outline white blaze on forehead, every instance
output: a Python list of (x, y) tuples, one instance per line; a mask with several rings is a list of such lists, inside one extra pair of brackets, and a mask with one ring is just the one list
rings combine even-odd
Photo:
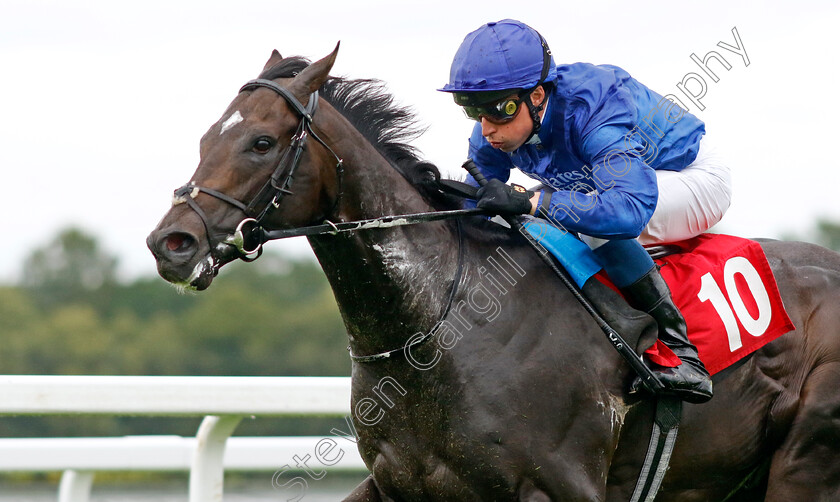
[(235, 125), (243, 121), (244, 120), (242, 116), (238, 110), (237, 110), (227, 119), (223, 122), (221, 130), (220, 135), (222, 134)]

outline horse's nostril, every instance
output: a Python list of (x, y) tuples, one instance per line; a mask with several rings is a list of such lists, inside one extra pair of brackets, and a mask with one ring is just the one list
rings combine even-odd
[(182, 236), (178, 235), (171, 235), (166, 240), (166, 244), (167, 248), (171, 251), (175, 251), (182, 245), (184, 240)]
[(180, 233), (174, 233), (167, 236), (164, 241), (166, 248), (171, 252), (183, 252), (189, 250), (194, 246), (195, 242), (193, 238), (186, 234)]

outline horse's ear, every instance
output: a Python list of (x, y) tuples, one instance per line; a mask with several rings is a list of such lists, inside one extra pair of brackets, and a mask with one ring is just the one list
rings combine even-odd
[(291, 86), (292, 91), (300, 98), (304, 98), (319, 89), (327, 79), (330, 71), (336, 59), (340, 43), (339, 41), (332, 53), (322, 59), (311, 64), (296, 76)]
[(281, 61), (283, 58), (279, 52), (275, 49), (274, 49), (269, 59), (264, 66), (263, 71), (267, 70)]

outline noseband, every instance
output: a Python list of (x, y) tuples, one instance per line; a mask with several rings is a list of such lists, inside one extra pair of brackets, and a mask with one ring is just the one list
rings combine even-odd
[[(248, 261), (253, 261), (261, 255), (264, 235), (263, 222), (272, 211), (278, 208), (284, 196), (293, 194), (291, 188), (295, 173), (301, 161), (308, 137), (312, 137), (332, 154), (336, 160), (338, 192), (331, 213), (338, 205), (342, 193), (343, 161), (312, 129), (313, 116), (317, 110), (319, 97), (318, 90), (312, 93), (305, 108), (290, 91), (267, 79), (256, 79), (248, 82), (240, 89), (239, 93), (263, 87), (270, 89), (285, 99), (288, 104), (300, 117), (300, 121), (288, 147), (282, 152), (271, 176), (250, 202), (246, 204), (234, 198), (216, 190), (196, 185), (191, 182), (175, 190), (173, 204), (185, 203), (197, 213), (204, 225), (210, 248), (213, 274), (217, 274), (227, 253), (233, 248), (236, 252), (236, 257)], [(200, 191), (227, 203), (241, 210), (246, 216), (237, 226), (233, 234), (228, 234), (223, 240), (217, 240), (213, 228), (205, 213), (194, 199)]]

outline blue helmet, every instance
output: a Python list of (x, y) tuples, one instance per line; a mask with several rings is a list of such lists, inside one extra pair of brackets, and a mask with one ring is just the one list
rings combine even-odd
[(457, 51), (451, 67), (449, 82), (439, 91), (457, 93), (468, 93), (533, 88), (544, 82), (557, 79), (556, 67), (547, 43), (537, 31), (523, 23), (515, 20), (506, 19), (496, 22), (491, 22), (468, 34)]

